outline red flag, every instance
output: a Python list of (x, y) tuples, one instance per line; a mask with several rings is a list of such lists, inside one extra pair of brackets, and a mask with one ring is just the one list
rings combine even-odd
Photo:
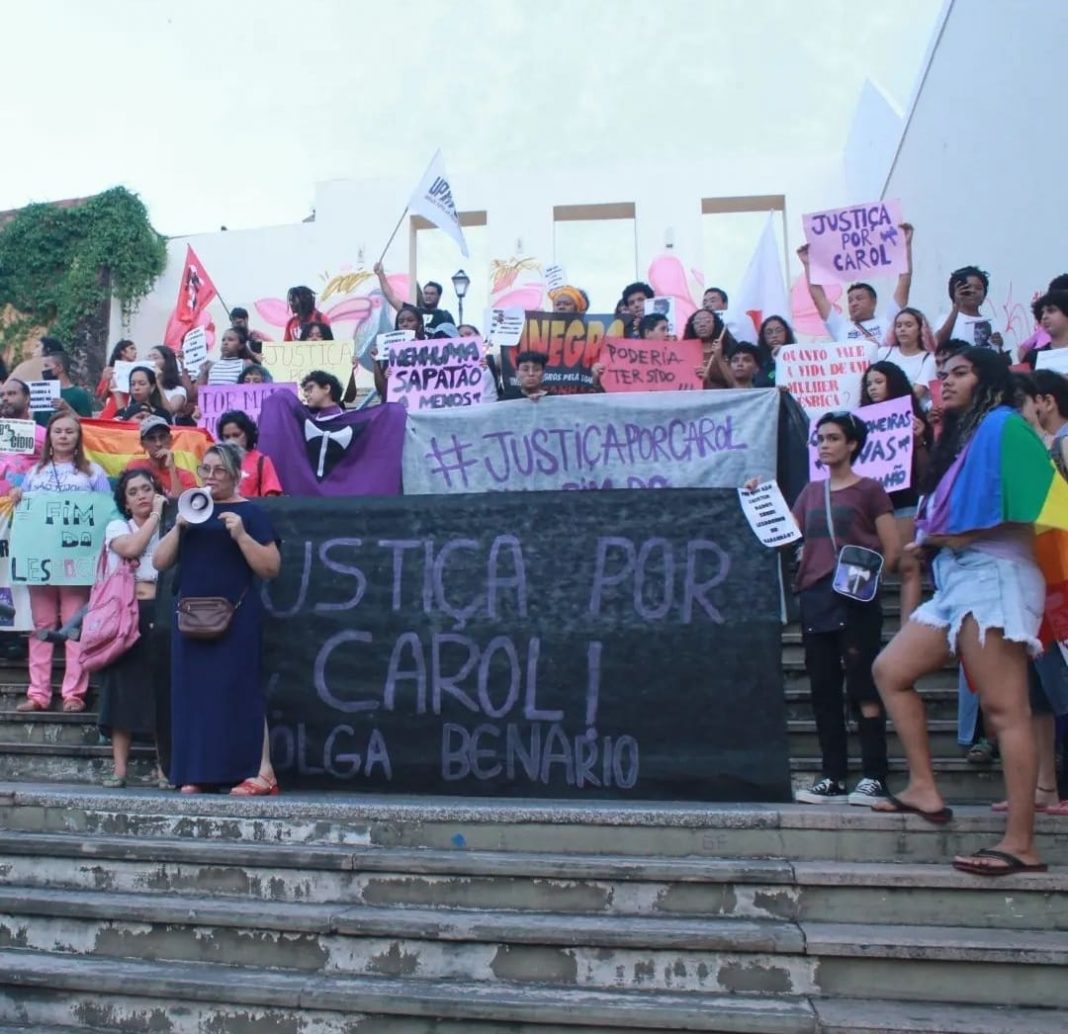
[(195, 326), (200, 315), (217, 295), (216, 287), (191, 246), (187, 246), (187, 252), (180, 282), (176, 306), (169, 320), (164, 338), (164, 342), (173, 349), (179, 349), (185, 335)]

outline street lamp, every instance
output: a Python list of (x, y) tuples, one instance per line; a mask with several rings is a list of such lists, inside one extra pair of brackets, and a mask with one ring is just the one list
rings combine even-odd
[(459, 323), (463, 324), (463, 301), (466, 295), (471, 281), (463, 269), (459, 269), (451, 278), (451, 279), (458, 302), (459, 314)]

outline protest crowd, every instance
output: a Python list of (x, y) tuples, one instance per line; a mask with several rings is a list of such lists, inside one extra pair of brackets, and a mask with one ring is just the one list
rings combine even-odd
[[(395, 327), (354, 358), (350, 380), (309, 365), (296, 387), (279, 383), (266, 336), (249, 330), (249, 312), (236, 306), (212, 356), (191, 337), (180, 343), (117, 341), (95, 388), (73, 382), (71, 356), (50, 336), (5, 378), (0, 394), (4, 421), (35, 421), (32, 448), (1, 454), (12, 499), (22, 510), (39, 493), (111, 493), (114, 507), (96, 574), (82, 584), (30, 584), (29, 687), (20, 712), (51, 708), (53, 651), (65, 651), (61, 710), (83, 711), (91, 672), (100, 671), (100, 729), (112, 742), (114, 766), (106, 785), (124, 787), (131, 742), (146, 738), (156, 743), (160, 787), (255, 796), (280, 792), (271, 760), (260, 658), (263, 612), (258, 585), (280, 573), (280, 540), (261, 497), (302, 494), (303, 483), (324, 484), (344, 463), (354, 432), (347, 416), (420, 407), (470, 411), (486, 405), (551, 412), (555, 399), (667, 387), (726, 392), (773, 390), (793, 400), (786, 359), (798, 346), (788, 314), (768, 313), (758, 323), (731, 310), (727, 292), (710, 286), (695, 312), (678, 314), (645, 282), (628, 283), (605, 318), (607, 332), (572, 363), (530, 328), (591, 317), (591, 299), (578, 283), (550, 289), (551, 313), (525, 313), (521, 338), (455, 320), (436, 281), (423, 284), (413, 303), (398, 296), (380, 263), (373, 268)], [(797, 492), (782, 486), (803, 543), (782, 550), (797, 596), (823, 771), (796, 799), (812, 805), (840, 803), (915, 814), (935, 825), (953, 821), (935, 781), (917, 680), (956, 657), (961, 663), (960, 740), (970, 762), (987, 765), (999, 754), (1005, 772), (1007, 826), (1000, 844), (954, 863), (980, 876), (1041, 869), (1033, 841), (1034, 812), (1068, 816), (1057, 785), (1058, 722), (1068, 715), (1068, 669), (1035, 554), (1040, 512), (1068, 474), (1068, 383), (1048, 357), (1068, 347), (1068, 276), (1057, 276), (1034, 304), (1035, 334), (1012, 355), (983, 306), (991, 284), (980, 266), (966, 265), (946, 277), (947, 311), (932, 318), (910, 305), (912, 226), (900, 224), (908, 260), (888, 299), (864, 280), (844, 281), (845, 313), (833, 307), (806, 245), (797, 251), (828, 341), (861, 347), (860, 400), (848, 409), (804, 406), (818, 476)], [(873, 430), (866, 411), (895, 403), (909, 441), (905, 484), (868, 477), (861, 461)], [(283, 339), (297, 349), (335, 339), (330, 319), (307, 286), (291, 287)], [(880, 583), (893, 571), (901, 581), (901, 630), (884, 649)], [(887, 716), (906, 750), (910, 780), (897, 794), (887, 788)], [(848, 786), (848, 728), (856, 723), (862, 778)], [(264, 408), (250, 412), (231, 390), (253, 386)], [(357, 387), (360, 366), (369, 371), (376, 393), (367, 397)], [(133, 624), (120, 630), (113, 602), (121, 597)], [(204, 306), (193, 304), (184, 324), (189, 331)], [(217, 398), (231, 399), (225, 411), (207, 408)], [(734, 487), (755, 492), (757, 479)]]

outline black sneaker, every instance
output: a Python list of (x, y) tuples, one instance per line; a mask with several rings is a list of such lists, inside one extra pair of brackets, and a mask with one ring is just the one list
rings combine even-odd
[(824, 777), (817, 782), (809, 789), (798, 791), (795, 795), (795, 800), (800, 803), (818, 804), (829, 803), (845, 803), (849, 796), (843, 783)]
[(873, 804), (887, 798), (887, 789), (881, 780), (870, 778), (863, 778), (857, 784), (854, 790), (849, 794), (848, 803), (856, 806), (869, 807)]

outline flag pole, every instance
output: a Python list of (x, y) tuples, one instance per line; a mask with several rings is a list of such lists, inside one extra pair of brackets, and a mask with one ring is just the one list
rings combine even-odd
[(397, 222), (384, 247), (378, 262), (382, 263), (389, 248), (396, 236), (409, 210), (407, 205), (403, 211)]

